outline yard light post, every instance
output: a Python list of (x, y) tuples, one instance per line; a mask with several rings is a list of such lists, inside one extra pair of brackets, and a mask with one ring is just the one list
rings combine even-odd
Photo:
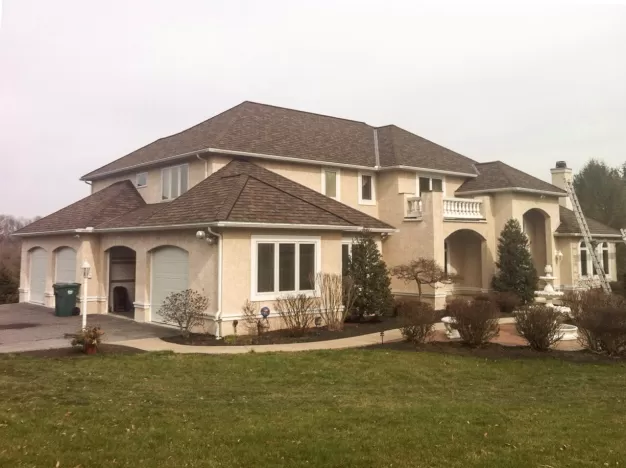
[(82, 301), (83, 305), (82, 309), (82, 330), (86, 329), (87, 302), (87, 294), (88, 280), (90, 276), (90, 272), (91, 266), (87, 260), (85, 260), (82, 265), (83, 279), (83, 286)]

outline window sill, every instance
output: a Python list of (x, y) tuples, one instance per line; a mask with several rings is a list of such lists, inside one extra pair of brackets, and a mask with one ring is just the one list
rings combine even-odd
[(282, 291), (278, 292), (258, 293), (252, 293), (250, 300), (254, 302), (275, 301), (282, 297), (289, 295), (294, 295), (303, 294), (308, 297), (317, 297), (316, 292), (312, 290), (307, 291)]
[(374, 206), (376, 205), (376, 201), (374, 200), (359, 200), (359, 205), (370, 206)]
[(140, 185), (142, 186), (135, 185), (135, 188), (138, 189), (142, 189), (147, 187), (147, 185)]

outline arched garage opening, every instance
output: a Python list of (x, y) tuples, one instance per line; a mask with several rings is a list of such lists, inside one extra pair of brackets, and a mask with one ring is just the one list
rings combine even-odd
[(46, 280), (48, 265), (48, 253), (42, 247), (35, 247), (29, 251), (29, 302), (43, 305), (44, 303)]
[(189, 287), (189, 255), (187, 251), (178, 247), (168, 246), (164, 246), (151, 250), (151, 320), (155, 322), (164, 322), (159, 310), (166, 297), (172, 293), (179, 292)]
[(75, 249), (68, 247), (61, 247), (55, 250), (55, 276), (54, 283), (73, 283), (77, 281), (76, 274), (76, 269), (77, 255)]
[(108, 249), (109, 263), (108, 306), (109, 312), (131, 317), (134, 317), (134, 308), (136, 285), (136, 253), (133, 249), (123, 246), (117, 246)]

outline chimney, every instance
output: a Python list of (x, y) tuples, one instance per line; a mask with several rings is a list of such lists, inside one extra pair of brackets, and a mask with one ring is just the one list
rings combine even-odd
[[(568, 168), (566, 161), (556, 161), (556, 167), (551, 169), (552, 180), (552, 184), (566, 191), (565, 181), (571, 181), (573, 177), (572, 169)], [(563, 197), (559, 198), (559, 204), (571, 210), (573, 209), (571, 201), (567, 195)]]

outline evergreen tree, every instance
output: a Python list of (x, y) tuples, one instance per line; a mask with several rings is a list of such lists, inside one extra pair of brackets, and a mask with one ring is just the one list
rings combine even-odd
[(498, 259), (496, 263), (497, 271), (492, 280), (492, 288), (497, 291), (515, 293), (524, 304), (532, 302), (534, 298), (534, 291), (537, 290), (538, 276), (533, 264), (529, 248), (529, 241), (526, 235), (522, 230), (519, 222), (515, 219), (511, 219), (505, 224), (498, 241)]
[(12, 275), (8, 269), (1, 265), (0, 266), (0, 304), (15, 303), (19, 301), (18, 286), (19, 288), (19, 280), (16, 275)]
[(352, 247), (352, 254), (349, 261), (347, 274), (353, 279), (355, 291), (355, 299), (353, 309), (356, 315), (360, 317), (372, 314), (378, 316), (387, 314), (392, 310), (393, 302), (390, 285), (391, 281), (390, 274), (372, 235), (366, 232), (357, 237)]

